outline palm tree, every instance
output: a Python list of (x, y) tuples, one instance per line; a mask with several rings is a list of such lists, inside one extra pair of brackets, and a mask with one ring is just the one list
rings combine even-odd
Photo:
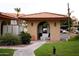
[(21, 10), (21, 8), (14, 8), (14, 9), (17, 13), (17, 19)]
[(19, 14), (21, 10), (21, 8), (14, 8), (14, 10), (15, 10), (17, 14), (16, 14), (18, 21), (17, 20), (19, 28), (18, 31), (19, 31), (18, 34), (20, 31), (20, 23)]

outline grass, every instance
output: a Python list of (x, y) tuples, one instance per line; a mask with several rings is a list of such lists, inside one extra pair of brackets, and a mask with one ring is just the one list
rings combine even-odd
[(14, 50), (15, 49), (8, 49), (0, 48), (0, 56), (13, 56)]
[[(53, 46), (57, 47), (56, 48), (56, 55), (59, 56), (79, 56), (79, 40), (70, 40), (72, 41), (62, 42), (58, 42), (52, 43), (54, 42), (50, 43), (51, 42), (47, 43), (46, 43), (34, 51), (36, 56), (52, 56), (53, 55), (52, 51), (53, 53)], [(74, 39), (75, 39), (75, 38), (74, 37)]]

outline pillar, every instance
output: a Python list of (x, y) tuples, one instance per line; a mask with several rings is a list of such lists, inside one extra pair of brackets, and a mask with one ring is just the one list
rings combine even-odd
[(37, 22), (33, 21), (27, 21), (28, 25), (27, 26), (27, 32), (31, 34), (32, 38), (32, 40), (37, 40)]
[(53, 41), (59, 41), (60, 39), (60, 22), (58, 21), (52, 21), (48, 24), (50, 24), (50, 40)]

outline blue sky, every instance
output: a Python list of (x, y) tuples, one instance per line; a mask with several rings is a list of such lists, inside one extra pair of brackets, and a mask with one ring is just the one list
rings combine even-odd
[(21, 13), (29, 14), (32, 13), (47, 12), (58, 13), (63, 14), (67, 14), (67, 3), (69, 2), (71, 10), (71, 11), (75, 11), (72, 13), (72, 16), (77, 16), (75, 17), (79, 19), (79, 10), (78, 6), (79, 2), (78, 0), (0, 0), (0, 12), (8, 12), (15, 13), (14, 8), (18, 8), (16, 7), (21, 8)]

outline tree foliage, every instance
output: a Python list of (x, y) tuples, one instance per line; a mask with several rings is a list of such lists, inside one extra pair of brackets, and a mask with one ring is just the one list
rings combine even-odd
[(17, 13), (17, 18), (19, 15), (20, 10), (21, 12), (21, 8), (14, 8), (14, 9)]

